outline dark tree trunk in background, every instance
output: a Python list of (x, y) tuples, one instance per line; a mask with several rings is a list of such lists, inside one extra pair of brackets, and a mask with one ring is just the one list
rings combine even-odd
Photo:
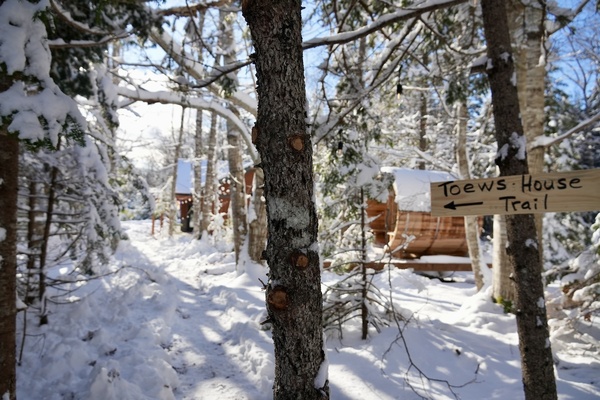
[[(47, 201), (43, 231), (41, 241), (42, 243), (40, 251), (38, 286), (39, 285), (38, 299), (40, 308), (39, 324), (43, 325), (48, 323), (48, 319), (46, 291), (46, 267), (48, 255), (48, 247), (53, 219), (54, 213), (54, 208), (56, 201), (56, 187), (59, 171), (57, 166), (52, 166), (50, 174), (50, 183), (47, 190)], [(60, 138), (56, 149), (60, 149)]]
[[(7, 394), (10, 400), (16, 400), (16, 259), (17, 225), (18, 161), (18, 140), (13, 136), (8, 136), (7, 125), (0, 125), (0, 397)], [(0, 69), (0, 93), (10, 88), (10, 80)]]
[[(515, 307), (525, 396), (526, 400), (542, 400), (557, 399), (557, 394), (544, 298), (544, 289), (541, 275), (542, 269), (539, 243), (534, 216), (530, 214), (508, 215), (506, 221), (508, 244), (507, 252), (509, 260), (513, 267), (516, 290)], [(525, 143), (520, 115), (518, 95), (514, 80), (515, 72), (505, 6), (504, 2), (495, 0), (482, 0), (482, 11), (489, 58), (492, 66), (487, 68), (491, 88), (494, 116), (499, 153), (496, 162), (500, 169), (500, 176), (528, 174), (527, 157), (524, 149)]]
[(312, 144), (307, 132), (305, 90), (301, 32), (301, 2), (297, 0), (244, 0), (242, 4), (243, 13), (251, 31), (255, 52), (255, 62), (257, 71), (258, 113), (253, 135), (254, 141), (261, 156), (265, 182), (264, 193), (266, 200), (269, 237), (265, 254), (270, 270), (266, 293), (268, 313), (272, 324), (275, 353), (275, 366), (274, 399), (298, 399), (307, 400), (328, 398), (328, 385), (325, 378), (326, 367), (322, 329), (322, 301), (317, 234), (317, 218), (313, 196)]

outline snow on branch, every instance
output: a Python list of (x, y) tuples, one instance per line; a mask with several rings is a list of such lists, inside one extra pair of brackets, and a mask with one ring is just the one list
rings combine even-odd
[(231, 0), (217, 0), (213, 1), (201, 2), (200, 3), (191, 5), (186, 2), (186, 6), (180, 6), (172, 7), (165, 9), (157, 11), (157, 14), (163, 16), (190, 16), (194, 14), (199, 11), (203, 11), (207, 10), (211, 8), (227, 6), (231, 5), (234, 2)]
[(556, 137), (538, 136), (533, 140), (529, 146), (528, 152), (536, 148), (547, 148), (558, 143), (579, 132), (589, 128), (593, 125), (600, 120), (600, 113), (599, 113), (586, 120), (583, 121), (577, 125), (566, 132)]
[(9, 122), (8, 130), (19, 134), (19, 138), (33, 143), (47, 141), (53, 146), (57, 145), (59, 136), (66, 131), (75, 138), (79, 139), (86, 122), (73, 99), (63, 93), (50, 76), (51, 55), (46, 40), (47, 34), (44, 24), (37, 16), (48, 8), (48, 2), (44, 1), (34, 4), (27, 1), (7, 0), (0, 4), (0, 65), (4, 63), (7, 75), (15, 75), (15, 72), (22, 72), (23, 79), (14, 77), (10, 88), (0, 93), (0, 117), (6, 117)]
[(369, 25), (356, 30), (342, 33), (325, 37), (319, 37), (308, 40), (303, 43), (303, 48), (306, 49), (322, 46), (347, 43), (380, 30), (385, 27), (395, 23), (417, 17), (425, 13), (432, 12), (437, 10), (454, 6), (460, 4), (464, 3), (468, 0), (429, 0), (415, 7), (404, 8), (399, 11), (382, 16)]
[(75, 48), (85, 48), (101, 46), (116, 40), (123, 39), (130, 35), (129, 33), (125, 32), (118, 35), (114, 35), (106, 36), (97, 41), (82, 40), (66, 42), (62, 39), (50, 40), (48, 42), (50, 49)]
[(166, 91), (149, 91), (139, 87), (132, 89), (121, 86), (117, 86), (117, 94), (132, 100), (141, 101), (150, 104), (160, 103), (161, 104), (174, 104), (201, 110), (207, 110), (215, 113), (233, 123), (240, 132), (243, 139), (246, 141), (249, 154), (254, 161), (259, 160), (255, 152), (254, 147), (251, 143), (249, 130), (245, 123), (232, 111), (217, 101), (208, 101), (202, 98), (186, 96), (180, 92)]

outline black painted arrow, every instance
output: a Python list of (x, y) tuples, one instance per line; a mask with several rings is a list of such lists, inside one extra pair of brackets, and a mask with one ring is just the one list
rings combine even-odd
[(444, 204), (444, 208), (455, 210), (459, 207), (472, 206), (485, 204), (483, 202), (479, 202), (463, 203), (459, 203), (455, 204), (453, 200), (452, 202), (449, 203), (445, 205)]

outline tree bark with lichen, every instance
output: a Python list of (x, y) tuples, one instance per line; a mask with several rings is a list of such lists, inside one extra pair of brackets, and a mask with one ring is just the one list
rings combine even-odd
[[(508, 244), (506, 251), (514, 272), (515, 296), (515, 306), (525, 399), (530, 400), (557, 400), (557, 392), (544, 297), (544, 289), (541, 275), (542, 265), (540, 254), (541, 248), (537, 235), (535, 220), (532, 214), (506, 215), (506, 228)], [(496, 161), (499, 167), (501, 176), (528, 174), (527, 154), (525, 150), (525, 139), (521, 121), (518, 94), (513, 77), (515, 72), (505, 4), (496, 0), (481, 0), (482, 12), (489, 64), (487, 71), (491, 89), (497, 142), (499, 151)]]
[(257, 77), (258, 107), (257, 121), (253, 133), (253, 140), (261, 156), (264, 179), (264, 196), (266, 200), (269, 240), (264, 254), (270, 269), (266, 293), (268, 316), (271, 323), (275, 354), (275, 380), (273, 388), (273, 399), (323, 399), (329, 397), (322, 329), (322, 302), (320, 268), (317, 240), (317, 216), (314, 201), (312, 154), (312, 143), (307, 133), (306, 102), (301, 33), (301, 2), (297, 0), (247, 0), (242, 2), (243, 14), (250, 28), (255, 51), (254, 57)]

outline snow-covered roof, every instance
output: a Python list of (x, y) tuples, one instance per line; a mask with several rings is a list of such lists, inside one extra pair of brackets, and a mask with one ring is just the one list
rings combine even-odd
[(440, 171), (418, 170), (394, 167), (382, 167), (381, 172), (392, 174), (394, 177), (393, 187), (395, 192), (395, 199), (399, 210), (412, 211), (420, 211), (427, 212), (431, 211), (430, 182), (442, 182), (456, 180), (457, 178), (449, 173)]
[(179, 158), (177, 168), (176, 193), (179, 194), (189, 194), (193, 193), (194, 186), (193, 183), (193, 171), (192, 162), (188, 160), (180, 159)]

